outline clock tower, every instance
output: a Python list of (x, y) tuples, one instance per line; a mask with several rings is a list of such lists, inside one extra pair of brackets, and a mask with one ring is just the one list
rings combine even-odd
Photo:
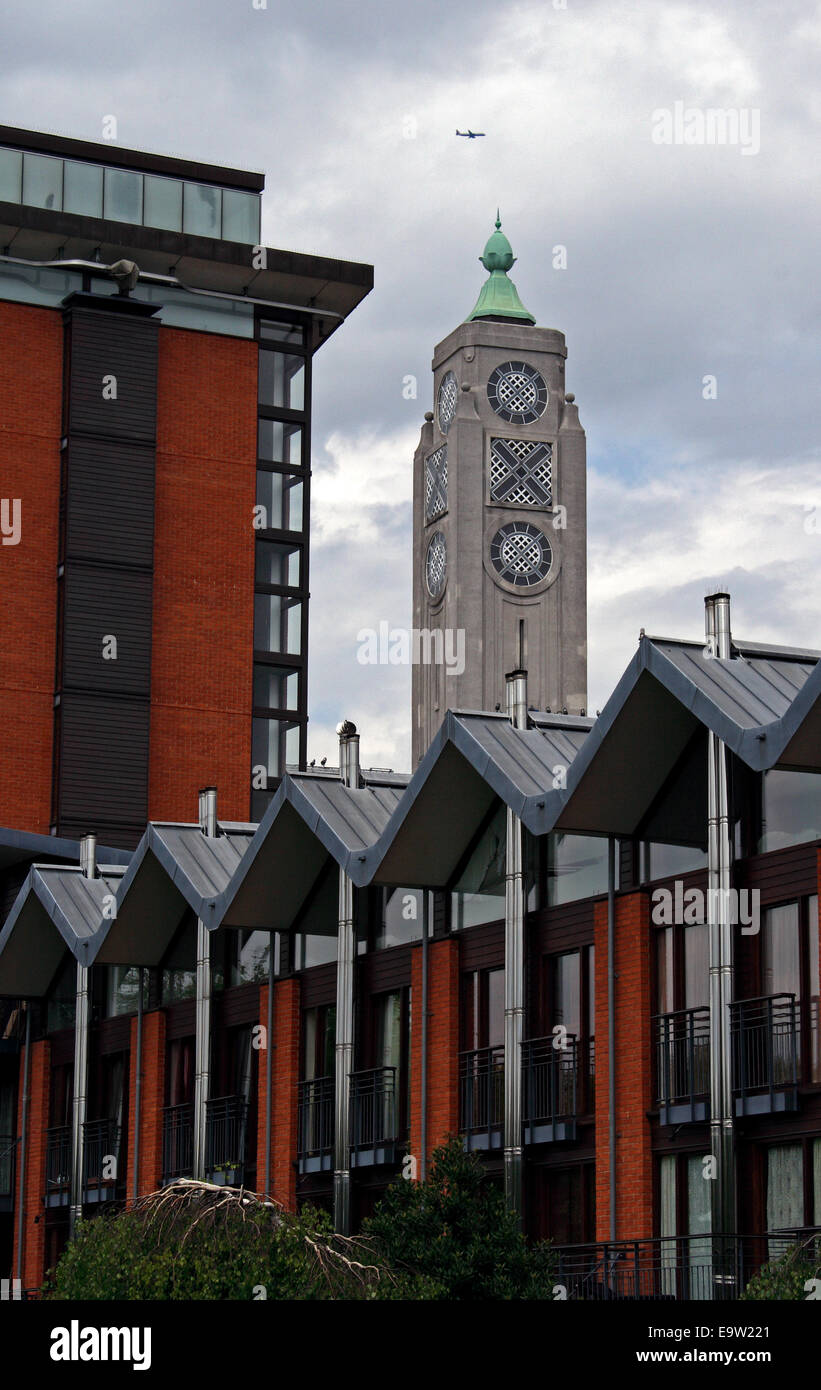
[(413, 668), (412, 759), (415, 767), (450, 708), (486, 710), (505, 709), (505, 673), (519, 667), (528, 670), (528, 703), (536, 708), (576, 714), (586, 709), (586, 445), (573, 395), (565, 391), (565, 338), (558, 330), (537, 327), (508, 275), (515, 259), (498, 217), (480, 260), (490, 274), (469, 317), (436, 347), (432, 364), (435, 411), (427, 413), (414, 459), (414, 537), (413, 622), (417, 634)]

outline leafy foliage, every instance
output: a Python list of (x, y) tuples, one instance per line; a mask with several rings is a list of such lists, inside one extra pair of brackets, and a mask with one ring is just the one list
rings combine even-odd
[(425, 1182), (394, 1180), (371, 1218), (364, 1223), (365, 1236), (372, 1240), (396, 1275), (396, 1282), (386, 1281), (379, 1290), (381, 1298), (423, 1298), (466, 1300), (552, 1299), (556, 1263), (548, 1245), (528, 1246), (513, 1215), (506, 1207), (504, 1196), (487, 1177), (477, 1156), (465, 1152), (462, 1142), (455, 1137), (435, 1150)]
[(792, 1247), (782, 1256), (765, 1264), (751, 1280), (741, 1298), (747, 1300), (757, 1300), (805, 1301), (808, 1297), (807, 1283), (815, 1284), (814, 1295), (818, 1297), (818, 1286), (821, 1281), (821, 1252), (817, 1251), (814, 1256), (809, 1242), (803, 1245), (798, 1244)]

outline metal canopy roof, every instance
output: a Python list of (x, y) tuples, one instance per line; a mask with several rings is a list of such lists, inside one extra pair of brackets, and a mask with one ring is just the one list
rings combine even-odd
[[(0, 870), (17, 864), (44, 860), (53, 858), (78, 864), (80, 855), (80, 842), (54, 836), (37, 834), (6, 827), (0, 827)], [(99, 860), (108, 864), (127, 864), (131, 856), (131, 850), (115, 849), (99, 846), (97, 851)]]
[(476, 836), (496, 796), (520, 816), (532, 800), (541, 800), (557, 778), (559, 786), (595, 722), (585, 717), (538, 714), (536, 726), (525, 731), (513, 728), (506, 714), (449, 711), (381, 837), (350, 871), (356, 884), (372, 881), (410, 886), (444, 886)]
[(104, 924), (98, 952), (99, 963), (152, 966), (160, 964), (187, 909), (203, 917), (203, 903), (226, 890), (253, 838), (255, 826), (219, 824), (217, 837), (206, 837), (198, 824), (152, 823), (144, 834), (119, 885), (115, 919)]
[(113, 903), (123, 870), (121, 866), (101, 867), (98, 878), (87, 878), (79, 868), (59, 865), (41, 865), (32, 867), (0, 934), (0, 994), (16, 997), (40, 997), (47, 991), (68, 947), (80, 965), (91, 965), (95, 959), (101, 924), (108, 924), (105, 913), (114, 910)]
[(393, 773), (383, 777), (363, 772), (364, 787), (350, 789), (332, 775), (318, 771), (314, 773), (286, 774), (229, 886), (209, 904), (203, 904), (202, 917), (212, 929), (220, 925), (283, 931), (290, 929), (330, 857), (349, 874), (384, 829), (404, 793), (404, 779)]

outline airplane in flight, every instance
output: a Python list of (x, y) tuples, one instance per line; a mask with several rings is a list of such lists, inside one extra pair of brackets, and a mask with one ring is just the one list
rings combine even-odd
[(464, 138), (474, 139), (477, 138), (484, 138), (485, 134), (484, 132), (473, 132), (470, 128), (467, 132), (462, 132), (457, 129), (455, 134)]

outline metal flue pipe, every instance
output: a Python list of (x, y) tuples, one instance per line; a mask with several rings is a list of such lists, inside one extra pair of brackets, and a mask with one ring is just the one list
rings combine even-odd
[[(333, 1189), (334, 1221), (335, 1230), (344, 1235), (350, 1234), (351, 1226), (350, 1138), (350, 1075), (353, 1065), (354, 970), (356, 944), (355, 939), (353, 884), (349, 876), (339, 869), (337, 986), (336, 992), (334, 1176)], [(345, 720), (338, 724), (340, 777), (344, 786), (355, 789), (360, 786), (359, 739), (355, 724)]]
[[(521, 1218), (523, 1205), (522, 1049), (524, 1004), (524, 940), (525, 900), (523, 827), (519, 818), (508, 807), (506, 822), (505, 898), (505, 1021), (504, 1044), (504, 1179), (507, 1206)], [(527, 729), (527, 673), (516, 669), (506, 676), (507, 710), (512, 726), (517, 729)]]
[[(195, 1064), (193, 1134), (193, 1176), (201, 1180), (205, 1178), (206, 1151), (207, 1112), (210, 1084), (211, 982), (210, 933), (202, 919), (197, 920), (196, 957), (195, 1045)], [(215, 788), (209, 787), (199, 792), (199, 820), (201, 832), (209, 839), (217, 836), (217, 793)]]
[[(78, 961), (76, 967), (75, 1031), (71, 1151), (71, 1176), (69, 1218), (69, 1236), (73, 1237), (78, 1221), (82, 1218), (84, 1163), (84, 1134), (87, 1104), (88, 1072), (88, 1040), (90, 1016), (89, 968)], [(91, 879), (96, 878), (96, 836), (89, 834), (82, 839), (80, 850), (80, 866), (84, 877)]]

